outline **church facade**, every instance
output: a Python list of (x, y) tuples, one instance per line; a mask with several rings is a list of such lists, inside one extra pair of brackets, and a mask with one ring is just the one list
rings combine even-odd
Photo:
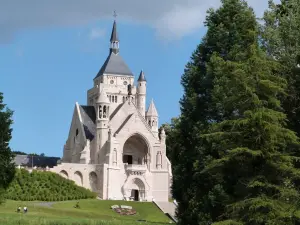
[(110, 49), (108, 57), (93, 81), (93, 87), (87, 91), (87, 105), (75, 104), (69, 135), (63, 150), (62, 162), (50, 170), (74, 181), (78, 185), (90, 189), (98, 194), (100, 199), (110, 199), (144, 201), (168, 201), (172, 177), (171, 164), (166, 155), (166, 136), (163, 128), (159, 135), (158, 122), (159, 116), (153, 100), (151, 102), (148, 108), (146, 108), (146, 97), (147, 83), (145, 75), (142, 70), (136, 82), (133, 74), (120, 55), (116, 21), (114, 21), (110, 42)]

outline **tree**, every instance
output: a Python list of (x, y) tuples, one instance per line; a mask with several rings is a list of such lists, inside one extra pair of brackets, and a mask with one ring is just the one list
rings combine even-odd
[[(223, 0), (222, 5), (217, 11), (209, 10), (205, 23), (208, 29), (206, 34), (201, 43), (193, 54), (190, 61), (187, 65), (181, 82), (184, 88), (184, 95), (180, 102), (181, 110), (177, 148), (173, 149), (171, 159), (173, 167), (173, 188), (174, 196), (179, 202), (177, 215), (179, 220), (179, 224), (210, 224), (217, 221), (228, 220), (224, 224), (246, 224), (250, 220), (254, 224), (264, 224), (268, 210), (274, 214), (270, 221), (278, 219), (280, 224), (285, 219), (289, 224), (292, 213), (290, 208), (295, 202), (285, 204), (282, 200), (283, 196), (292, 195), (296, 201), (298, 197), (297, 189), (288, 185), (297, 183), (298, 168), (292, 166), (296, 158), (291, 155), (298, 151), (298, 143), (295, 134), (284, 127), (286, 117), (280, 110), (279, 93), (284, 94), (284, 80), (272, 73), (280, 71), (277, 64), (267, 58), (258, 46), (258, 25), (253, 11), (243, 0)], [(283, 182), (281, 186), (273, 183), (272, 172), (281, 172), (285, 176), (278, 176), (276, 182)], [(261, 204), (265, 193), (268, 199), (270, 192), (276, 194), (265, 206)], [(247, 198), (248, 194), (255, 197), (258, 202), (248, 202), (239, 202), (243, 198)], [(271, 172), (270, 176), (258, 177), (265, 172)], [(250, 159), (249, 163), (245, 162), (245, 169), (243, 169), (243, 159)], [(242, 179), (247, 172), (251, 173), (248, 178)], [(257, 166), (257, 171), (252, 171), (251, 166)], [(273, 208), (267, 204), (274, 204), (279, 207)], [(253, 137), (259, 137), (259, 145)], [(278, 169), (274, 169), (270, 165), (276, 165)], [(243, 213), (242, 208), (249, 209)], [(260, 210), (266, 210), (263, 215)], [(260, 134), (267, 135), (260, 138)], [(267, 170), (261, 169), (264, 165)], [(238, 207), (236, 212), (233, 206)], [(283, 206), (281, 212), (279, 206)]]
[(16, 155), (27, 155), (27, 153), (20, 151), (14, 151), (12, 152)]
[(261, 28), (261, 42), (270, 57), (271, 57), (281, 64), (281, 70), (277, 73), (286, 79), (288, 83), (287, 92), (288, 96), (282, 99), (282, 105), (288, 117), (288, 124), (289, 128), (295, 131), (300, 137), (300, 91), (299, 87), (300, 83), (300, 73), (294, 70), (297, 64), (300, 64), (300, 9), (299, 11), (300, 0), (281, 0), (281, 3), (276, 5), (273, 1), (269, 1), (269, 8), (265, 13), (263, 19), (263, 24)]
[(14, 155), (9, 146), (9, 142), (12, 136), (11, 137), (12, 130), (11, 126), (13, 122), (11, 117), (12, 117), (13, 112), (9, 109), (5, 107), (7, 106), (3, 103), (3, 95), (4, 94), (0, 93), (0, 201), (3, 200), (4, 192), (8, 187), (12, 180), (13, 180), (15, 172), (15, 166), (13, 162)]
[(159, 129), (159, 135), (161, 132), (162, 128), (164, 128), (166, 135), (166, 152), (167, 156), (171, 161), (172, 153), (173, 149), (177, 148), (177, 143), (179, 133), (178, 128), (178, 127), (180, 120), (180, 119), (176, 117), (171, 119), (171, 123), (163, 123)]
[(225, 60), (239, 61), (232, 53), (234, 47), (237, 43), (241, 46), (248, 46), (252, 40), (249, 37), (249, 29), (253, 30), (257, 25), (254, 17), (253, 10), (249, 8), (245, 1), (235, 0), (223, 0), (221, 7), (217, 10), (210, 9), (206, 18), (205, 24), (207, 27), (207, 32), (202, 41), (197, 47), (185, 69), (181, 81), (184, 91), (183, 97), (180, 101), (181, 109), (180, 121), (178, 125), (178, 130), (177, 147), (173, 149), (171, 159), (173, 167), (173, 194), (175, 198), (179, 203), (177, 213), (179, 224), (207, 224), (213, 220), (213, 215), (211, 214), (210, 203), (203, 199), (202, 191), (206, 192), (205, 187), (206, 181), (198, 178), (197, 174), (205, 168), (207, 157), (215, 147), (200, 135), (207, 133), (211, 123), (226, 120), (224, 119), (232, 117), (232, 112), (224, 108), (220, 108), (218, 104), (214, 102), (212, 93), (214, 86), (215, 73), (208, 73), (207, 66), (211, 59), (214, 53)]
[(212, 221), (223, 221), (216, 224), (283, 224), (293, 224), (300, 218), (293, 212), (298, 209), (295, 206), (300, 199), (299, 190), (297, 186), (300, 179), (300, 171), (297, 167), (298, 157), (294, 156), (289, 147), (298, 145), (298, 139), (295, 133), (285, 127), (287, 117), (283, 112), (278, 98), (279, 94), (284, 94), (286, 82), (283, 78), (278, 77), (276, 71), (278, 67), (276, 62), (268, 59), (263, 51), (259, 48), (257, 30), (249, 30), (249, 35), (254, 40), (247, 46), (241, 46), (237, 43), (229, 54), (237, 57), (239, 61), (224, 60), (216, 54), (210, 59), (208, 72), (214, 74), (213, 101), (218, 103), (219, 108), (232, 112), (232, 117), (222, 121), (212, 123), (207, 134), (203, 135), (214, 147), (212, 153), (206, 156), (206, 167), (195, 176), (200, 180), (206, 181), (205, 188), (200, 189), (203, 201), (209, 202)]

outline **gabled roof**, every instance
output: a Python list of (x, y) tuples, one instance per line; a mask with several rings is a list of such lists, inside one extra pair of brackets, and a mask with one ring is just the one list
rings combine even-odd
[(84, 130), (86, 138), (90, 140), (91, 141), (93, 140), (96, 134), (96, 127), (95, 123), (96, 119), (96, 115), (95, 108), (92, 106), (86, 106), (80, 105), (79, 109), (80, 111), (81, 116)]
[(100, 70), (95, 78), (96, 78), (104, 74), (119, 75), (133, 76), (133, 74), (120, 55), (121, 54), (115, 54), (114, 52), (110, 52), (110, 53)]
[[(147, 130), (155, 137), (152, 131), (151, 130), (150, 126), (148, 124), (145, 119), (139, 111), (135, 104), (134, 103), (130, 104), (130, 106), (135, 108), (134, 113), (129, 113), (127, 116), (120, 125), (115, 133), (116, 135), (117, 131), (119, 133), (122, 129), (128, 122), (132, 117), (134, 114), (138, 115), (138, 116), (143, 124), (144, 124)], [(122, 108), (126, 107), (127, 103), (131, 100), (129, 99), (123, 103), (118, 106), (110, 117), (110, 121), (113, 123), (114, 123), (114, 119), (122, 109)], [(124, 109), (123, 110), (127, 111), (128, 110)], [(118, 119), (117, 121), (119, 121)]]

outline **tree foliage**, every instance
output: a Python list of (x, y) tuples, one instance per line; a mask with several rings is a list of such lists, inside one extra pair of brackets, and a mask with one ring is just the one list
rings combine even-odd
[(159, 129), (159, 135), (161, 132), (162, 128), (164, 128), (166, 136), (166, 152), (168, 159), (171, 159), (171, 157), (173, 149), (176, 149), (178, 144), (177, 139), (179, 138), (177, 138), (179, 134), (178, 131), (178, 125), (180, 121), (180, 119), (175, 117), (171, 119), (171, 123), (170, 124), (168, 123), (162, 124), (160, 128)]
[(287, 117), (282, 111), (280, 100), (285, 93), (287, 83), (284, 78), (278, 75), (282, 70), (282, 65), (267, 57), (260, 47), (259, 42), (258, 24), (253, 11), (244, 0), (223, 0), (220, 8), (216, 10), (209, 10), (206, 20), (207, 33), (193, 54), (190, 61), (187, 65), (181, 82), (184, 89), (184, 95), (180, 102), (181, 106), (181, 115), (176, 131), (177, 142), (171, 153), (171, 159), (173, 167), (173, 194), (179, 203), (177, 215), (179, 220), (179, 224), (219, 224), (291, 224), (298, 219), (295, 206), (299, 199), (299, 192), (297, 186), (299, 182), (298, 160), (297, 156), (299, 151), (297, 135), (286, 127)]
[(57, 174), (51, 172), (41, 171), (34, 171), (30, 172), (24, 169), (19, 169), (16, 171), (16, 175), (13, 181), (10, 185), (7, 191), (6, 195), (7, 199), (17, 200), (24, 201), (33, 201), (37, 200), (42, 201), (59, 201), (81, 199), (95, 198), (96, 194), (82, 187), (75, 185), (74, 181), (69, 180), (64, 178)]
[(13, 122), (12, 120), (12, 116), (13, 112), (9, 109), (5, 107), (7, 106), (3, 103), (3, 95), (0, 91), (0, 203), (2, 199), (3, 201), (4, 192), (7, 188), (10, 183), (13, 179), (15, 171), (15, 167), (13, 163), (12, 162), (14, 156), (9, 146), (9, 143), (12, 137), (12, 130), (11, 126)]
[(261, 27), (261, 43), (266, 50), (269, 56), (273, 58), (281, 64), (281, 70), (277, 73), (288, 81), (287, 97), (282, 100), (282, 105), (288, 117), (288, 127), (298, 133), (298, 137), (300, 134), (300, 88), (299, 90), (300, 82), (300, 73), (299, 69), (296, 69), (296, 65), (300, 63), (300, 9), (299, 11), (300, 0), (281, 0), (280, 4), (276, 4), (272, 1), (269, 2), (269, 8), (265, 13), (263, 19), (263, 24)]

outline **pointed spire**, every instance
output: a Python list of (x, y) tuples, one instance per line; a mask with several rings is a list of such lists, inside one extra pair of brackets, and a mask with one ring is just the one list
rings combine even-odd
[(104, 89), (103, 87), (100, 93), (100, 95), (97, 100), (97, 103), (110, 103), (110, 102)]
[(146, 113), (146, 116), (151, 116), (158, 117), (158, 114), (154, 103), (153, 99), (152, 99), (148, 109)]
[(116, 20), (114, 20), (113, 27), (110, 40), (111, 43), (115, 42), (119, 42), (117, 30), (117, 27)]
[[(118, 36), (117, 29), (116, 19), (115, 19), (113, 25), (113, 27), (110, 40), (110, 53), (118, 54), (119, 52), (119, 40)], [(116, 12), (114, 10), (114, 17), (116, 18), (117, 16)]]
[(139, 81), (146, 81), (146, 80), (143, 70), (141, 70), (138, 80)]

